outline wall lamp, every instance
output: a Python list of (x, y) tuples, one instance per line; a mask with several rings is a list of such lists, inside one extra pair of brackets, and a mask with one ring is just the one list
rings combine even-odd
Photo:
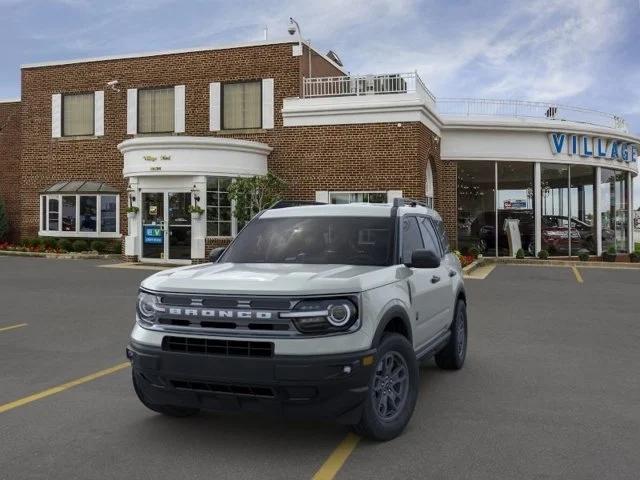
[(195, 184), (191, 190), (192, 195), (196, 204), (200, 201), (199, 191), (196, 186)]
[(127, 191), (129, 199), (129, 204), (132, 205), (136, 200), (135, 194), (135, 190), (130, 184), (127, 190)]

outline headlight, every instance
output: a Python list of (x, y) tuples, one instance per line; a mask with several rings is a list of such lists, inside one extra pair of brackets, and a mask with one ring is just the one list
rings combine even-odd
[(291, 318), (296, 328), (303, 334), (322, 334), (339, 332), (343, 332), (348, 330), (355, 326), (358, 320), (358, 312), (355, 299), (339, 298), (332, 298), (328, 299), (306, 300), (300, 301), (291, 312), (285, 312), (280, 314), (280, 318)]
[(150, 325), (154, 323), (157, 310), (158, 312), (157, 306), (159, 303), (158, 297), (152, 294), (142, 291), (138, 294), (137, 305), (137, 311), (138, 317), (143, 324)]

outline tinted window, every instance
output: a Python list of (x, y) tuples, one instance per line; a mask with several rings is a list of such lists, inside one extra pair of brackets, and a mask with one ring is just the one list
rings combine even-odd
[(419, 222), (421, 231), (424, 239), (425, 249), (433, 251), (437, 255), (442, 256), (442, 251), (438, 242), (436, 234), (431, 223), (428, 218), (421, 217)]
[(390, 265), (392, 261), (392, 246), (393, 226), (391, 218), (334, 217), (303, 217), (299, 218), (282, 218), (260, 219), (250, 222), (239, 234), (233, 244), (221, 259), (222, 262), (245, 263), (292, 263), (315, 264)]
[(450, 252), (450, 247), (448, 237), (445, 231), (444, 225), (442, 220), (438, 220), (432, 219), (433, 224), (437, 235), (443, 248), (445, 253)]
[(411, 216), (409, 217), (404, 217), (402, 221), (402, 262), (407, 263), (411, 261), (412, 252), (415, 250), (424, 248), (416, 217)]

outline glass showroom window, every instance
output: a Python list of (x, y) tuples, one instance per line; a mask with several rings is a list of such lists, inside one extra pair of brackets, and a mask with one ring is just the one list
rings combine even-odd
[(175, 109), (174, 96), (174, 86), (167, 88), (140, 89), (138, 92), (138, 133), (169, 133), (175, 131), (174, 122)]
[(569, 255), (569, 166), (558, 164), (541, 164), (541, 198), (542, 202), (541, 217), (541, 249), (545, 250), (551, 255)]
[(62, 119), (62, 136), (90, 136), (94, 134), (94, 93), (83, 93), (79, 94), (63, 94)]
[(485, 255), (495, 255), (495, 224), (496, 220), (495, 209), (495, 183), (496, 167), (494, 162), (478, 161), (459, 161), (457, 165), (457, 202), (458, 248), (467, 255), (472, 248)]
[(42, 210), (41, 233), (64, 237), (68, 236), (73, 237), (98, 237), (102, 236), (113, 237), (118, 236), (118, 200), (117, 195), (41, 195)]
[(329, 203), (334, 204), (363, 203), (387, 203), (387, 192), (329, 192)]
[(514, 257), (519, 249), (523, 249), (526, 255), (535, 255), (534, 185), (533, 181), (534, 169), (534, 163), (506, 162), (498, 162), (497, 166), (498, 172), (497, 176), (498, 182), (497, 204), (498, 214), (498, 255)]
[(222, 103), (222, 129), (250, 129), (261, 128), (262, 124), (262, 81), (223, 84), (222, 89), (223, 102)]
[(234, 234), (232, 213), (232, 205), (228, 195), (228, 188), (233, 180), (231, 177), (207, 177), (207, 236), (231, 236)]
[(601, 168), (601, 177), (600, 194), (601, 210), (602, 248), (604, 252), (608, 252), (611, 247), (618, 253), (626, 253), (628, 249), (628, 190), (627, 173), (609, 169)]
[(586, 250), (593, 254), (597, 254), (597, 237), (595, 217), (595, 197), (594, 193), (595, 175), (595, 167), (579, 165), (570, 165), (570, 181), (571, 187), (569, 200), (570, 216), (571, 241), (570, 246), (572, 256), (576, 256), (581, 250)]

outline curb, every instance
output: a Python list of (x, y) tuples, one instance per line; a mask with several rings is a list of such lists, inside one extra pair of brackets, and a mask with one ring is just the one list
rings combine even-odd
[[(542, 266), (557, 266), (589, 268), (618, 269), (640, 269), (640, 263), (622, 262), (586, 261), (588, 262), (576, 260), (554, 260), (526, 259), (501, 258), (489, 257), (485, 257), (484, 260), (491, 263), (509, 265)], [(471, 267), (473, 263), (472, 264), (465, 268)]]
[(464, 274), (468, 274), (472, 272), (484, 264), (488, 262), (488, 259), (484, 257), (480, 258), (478, 258), (468, 265), (462, 269), (463, 273)]
[(0, 256), (32, 257), (48, 258), (53, 259), (74, 259), (72, 260), (81, 259), (121, 259), (121, 254), (109, 254), (87, 253), (57, 253), (35, 252), (26, 252), (6, 250), (0, 250)]

